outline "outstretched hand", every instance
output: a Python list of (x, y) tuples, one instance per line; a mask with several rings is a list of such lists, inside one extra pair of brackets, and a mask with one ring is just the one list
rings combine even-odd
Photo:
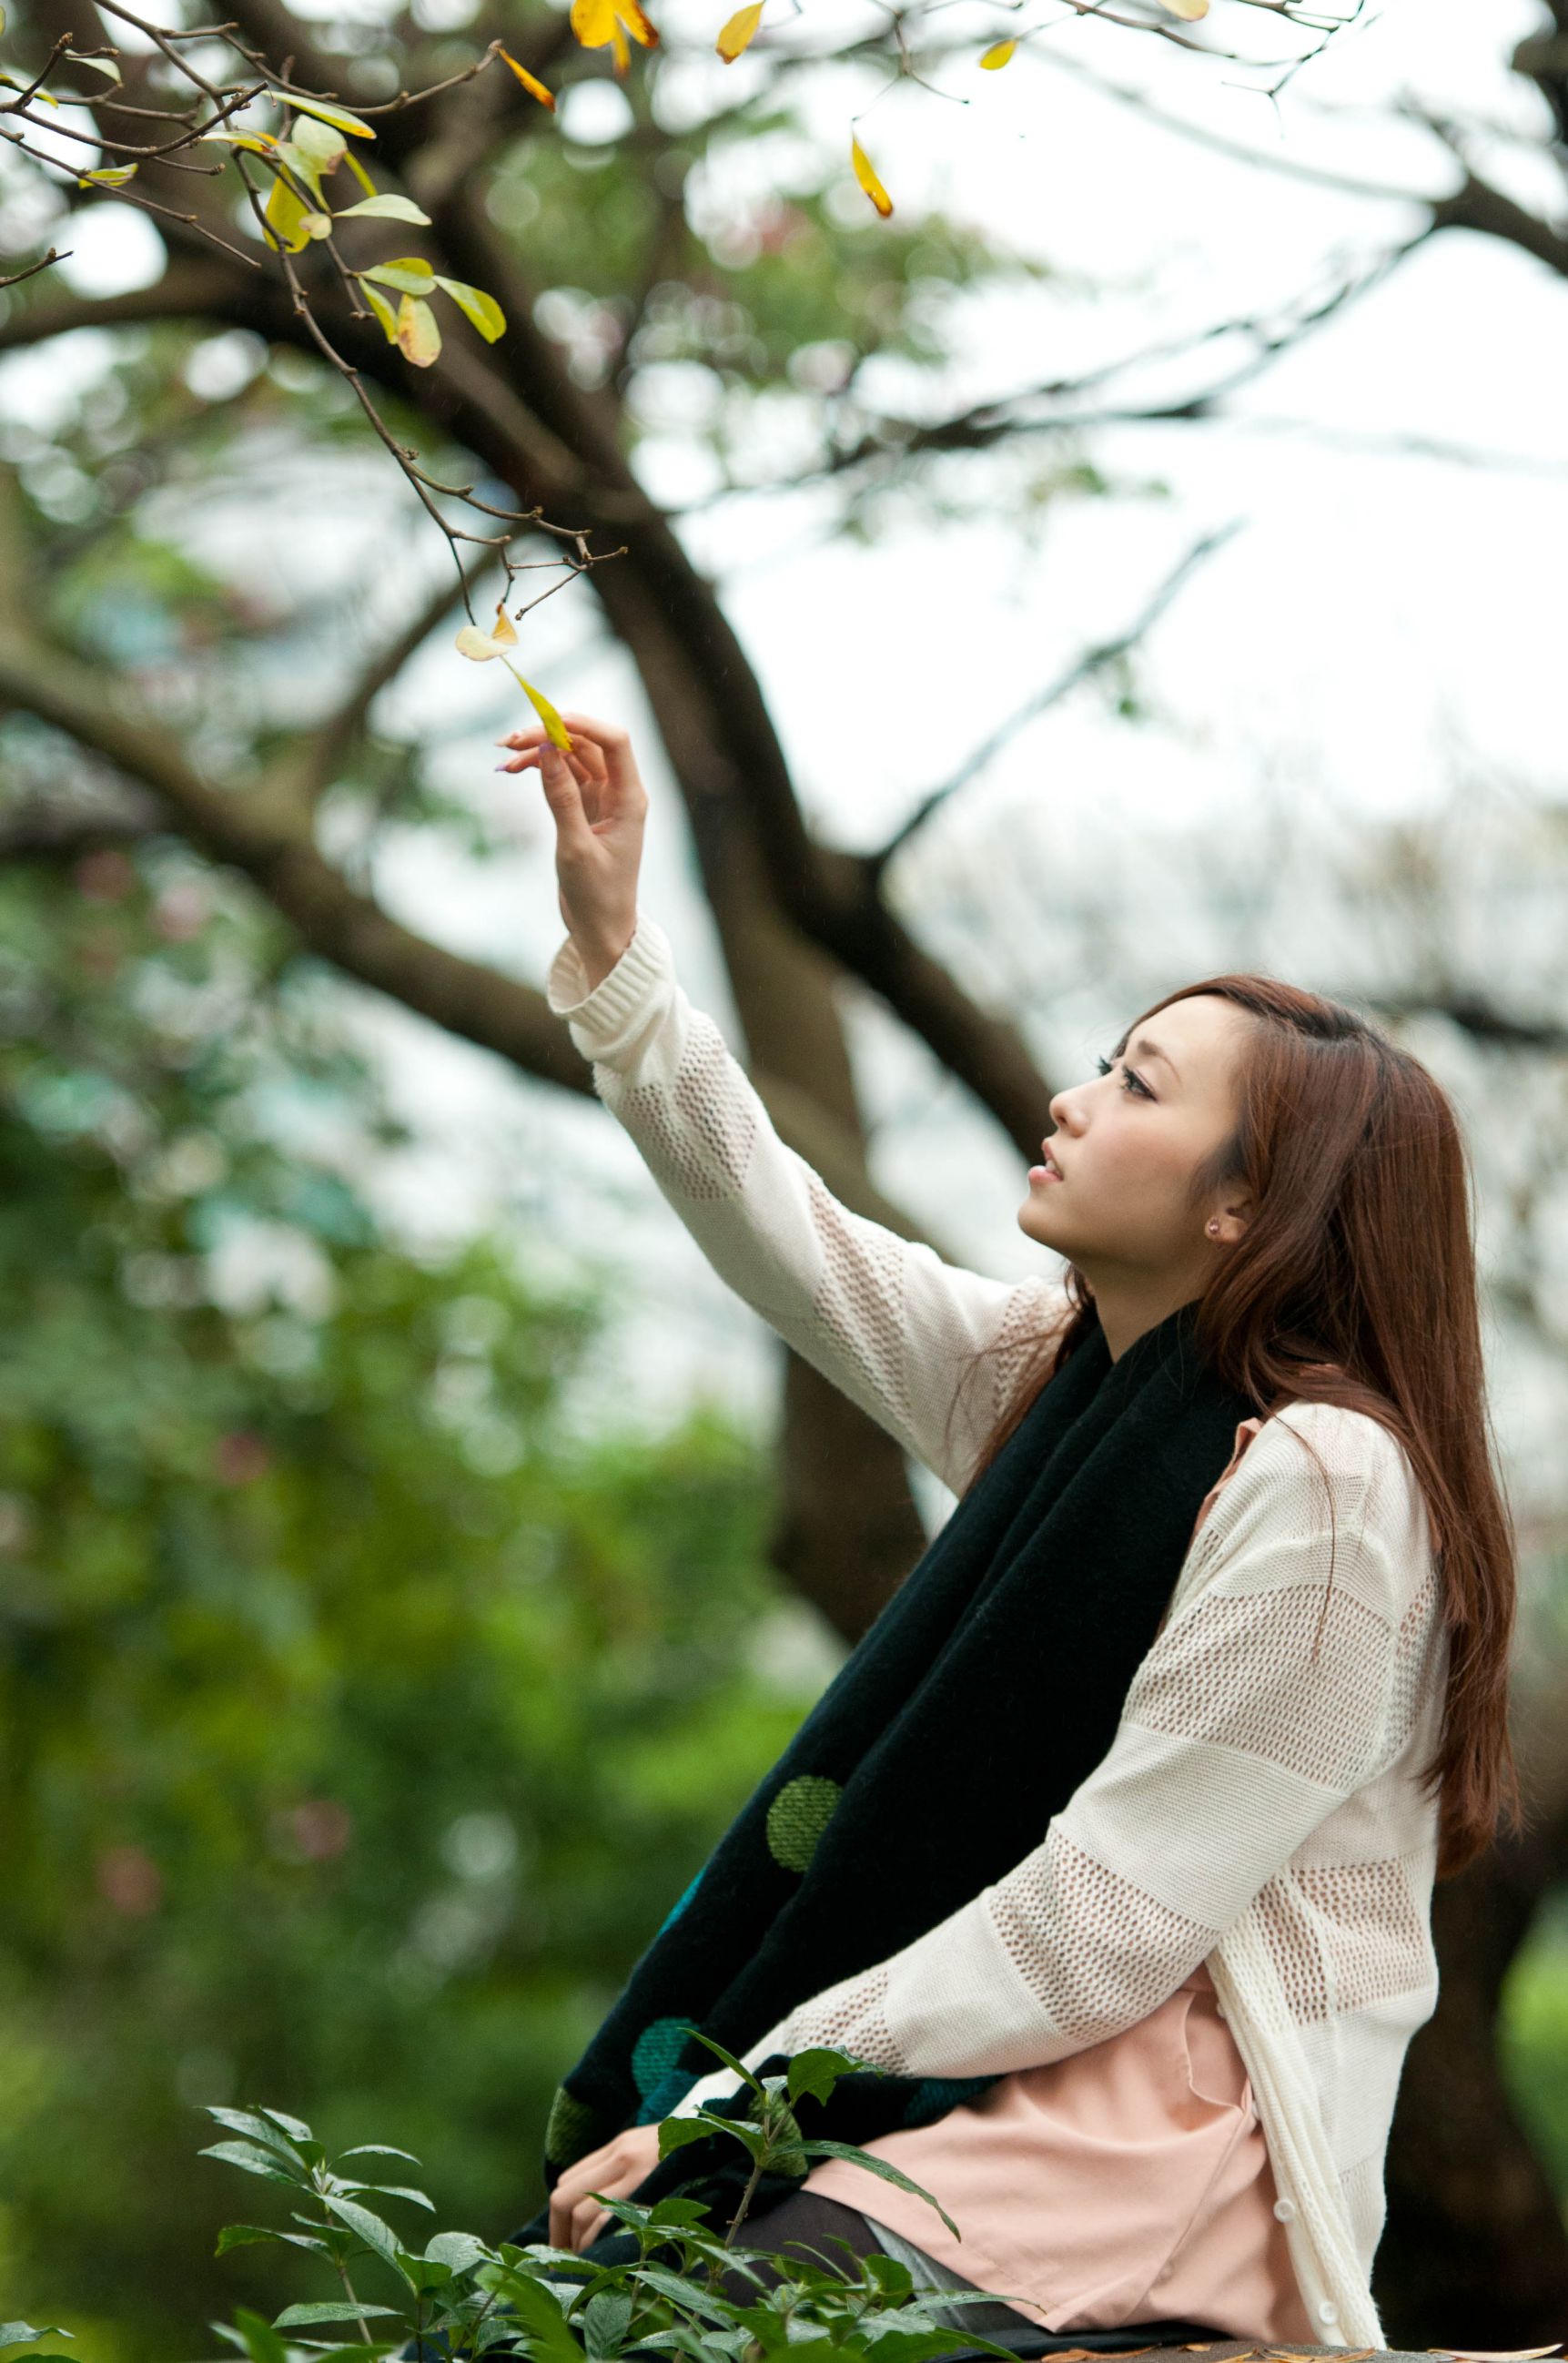
[(556, 860), (560, 914), (583, 960), (591, 985), (596, 985), (620, 958), (635, 928), (637, 891), (647, 799), (625, 731), (572, 712), (562, 716), (574, 745), (568, 753), (553, 747), (540, 725), (521, 729), (496, 742), (514, 752), (496, 768), (515, 773), (536, 767), (556, 826)]

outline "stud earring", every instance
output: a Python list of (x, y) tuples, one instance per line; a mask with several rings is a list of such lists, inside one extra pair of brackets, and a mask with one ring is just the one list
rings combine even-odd
[(1208, 1226), (1209, 1234), (1213, 1237), (1218, 1237), (1220, 1230), (1220, 1225), (1217, 1219), (1211, 1219)]

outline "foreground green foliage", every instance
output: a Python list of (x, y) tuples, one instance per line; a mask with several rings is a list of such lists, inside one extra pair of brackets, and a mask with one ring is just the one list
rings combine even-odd
[[(333, 2296), (288, 2304), (271, 2320), (244, 2306), (210, 2327), (248, 2363), (375, 2363), (413, 2341), (414, 2354), (481, 2357), (494, 2351), (524, 2354), (542, 2363), (600, 2363), (637, 2352), (687, 2357), (693, 2363), (756, 2362), (814, 2346), (853, 2363), (926, 2363), (963, 2347), (1007, 2357), (1010, 2350), (932, 2318), (903, 2263), (888, 2256), (845, 2257), (842, 2269), (784, 2258), (778, 2283), (766, 2287), (756, 2270), (769, 2254), (737, 2243), (752, 2190), (721, 2235), (702, 2204), (672, 2194), (650, 2207), (608, 2199), (605, 2207), (635, 2245), (625, 2262), (607, 2263), (547, 2245), (490, 2244), (467, 2231), (438, 2232), (415, 2249), (368, 2201), (435, 2210), (421, 2188), (376, 2179), (420, 2161), (395, 2146), (357, 2143), (333, 2160), (308, 2124), (276, 2109), (210, 2107), (207, 2112), (231, 2136), (201, 2153), (288, 2191), (291, 2229), (243, 2222), (223, 2227), (216, 2252), (276, 2245), (319, 2258), (337, 2280)], [(884, 2162), (845, 2145), (812, 2142), (795, 2113), (803, 2099), (826, 2099), (839, 2075), (867, 2064), (826, 2048), (798, 2056), (785, 2074), (758, 2080), (714, 2044), (749, 2089), (747, 2114), (735, 2120), (709, 2112), (660, 2125), (661, 2156), (712, 2130), (742, 2142), (759, 2175), (822, 2155), (849, 2157), (909, 2191), (919, 2188)], [(68, 2334), (17, 2323), (0, 2325), (0, 2348)], [(941, 2293), (944, 2305), (982, 2304), (989, 2292)], [(367, 2298), (359, 2285), (367, 2263), (386, 2297)], [(69, 2363), (63, 2356), (38, 2356), (30, 2363)], [(734, 2296), (736, 2278), (756, 2291)]]

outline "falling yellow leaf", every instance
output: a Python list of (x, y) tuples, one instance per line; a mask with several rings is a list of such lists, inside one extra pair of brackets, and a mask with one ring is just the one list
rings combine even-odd
[(539, 103), (551, 111), (555, 111), (557, 103), (554, 94), (544, 83), (502, 49), (500, 54), (526, 92)]
[(563, 751), (570, 751), (573, 742), (558, 711), (550, 701), (512, 667), (508, 666), (532, 703), (551, 743)]
[(750, 0), (750, 5), (744, 6), (729, 17), (720, 31), (715, 43), (717, 53), (727, 62), (733, 61), (750, 45), (759, 28), (763, 12), (762, 0)]
[(659, 36), (636, 0), (571, 0), (570, 27), (580, 44), (586, 48), (612, 46), (616, 72), (624, 72), (629, 62), (628, 34), (642, 47), (657, 47)]
[(893, 203), (856, 136), (852, 135), (852, 163), (857, 182), (882, 217), (889, 217), (893, 211)]
[(1209, 14), (1209, 0), (1161, 0), (1161, 4), (1169, 14), (1184, 21), (1198, 21)]
[(1003, 68), (1010, 62), (1016, 51), (1018, 45), (1016, 39), (1009, 39), (995, 43), (983, 53), (978, 61), (981, 68), (989, 71), (998, 71)]
[(404, 294), (400, 304), (397, 316), (397, 343), (405, 359), (414, 366), (429, 367), (438, 358), (441, 349), (440, 330), (434, 313), (426, 303), (414, 295)]

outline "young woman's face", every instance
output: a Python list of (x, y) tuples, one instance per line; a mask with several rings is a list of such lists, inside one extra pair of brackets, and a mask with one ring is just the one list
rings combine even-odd
[[(1204, 1270), (1207, 1252), (1236, 1235), (1235, 1193), (1194, 1208), (1190, 1195), (1195, 1170), (1232, 1133), (1236, 1118), (1234, 1081), (1252, 1020), (1232, 1004), (1214, 995), (1196, 995), (1172, 1004), (1138, 1026), (1106, 1073), (1056, 1093), (1049, 1106), (1056, 1130), (1044, 1141), (1043, 1163), (1032, 1169), (1018, 1222), (1027, 1235), (1075, 1262), (1093, 1283), (1098, 1273), (1154, 1281)], [(1205, 1229), (1212, 1216), (1220, 1216), (1226, 1239), (1218, 1242)]]

